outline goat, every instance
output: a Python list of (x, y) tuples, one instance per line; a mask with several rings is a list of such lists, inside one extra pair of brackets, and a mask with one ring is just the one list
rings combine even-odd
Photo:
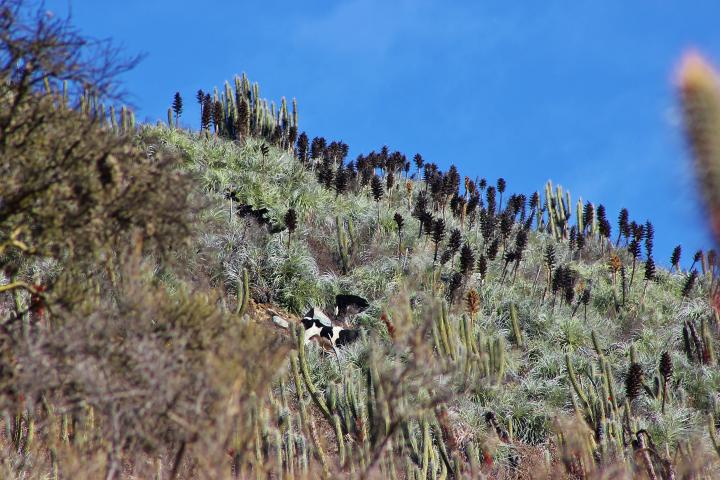
[[(360, 336), (360, 330), (334, 324), (332, 319), (317, 307), (312, 307), (304, 316), (301, 321), (305, 331), (303, 340), (305, 345), (315, 338), (327, 340), (335, 351), (338, 347), (354, 343)], [(336, 299), (335, 314), (336, 321), (341, 318), (338, 314), (345, 316), (348, 312), (357, 313), (367, 309), (370, 303), (361, 297), (354, 295), (338, 295)], [(279, 328), (289, 329), (289, 323), (272, 310), (268, 309), (273, 315), (273, 321)]]
[(340, 372), (342, 369), (339, 358), (339, 353), (338, 348), (352, 343), (358, 339), (360, 335), (360, 329), (351, 329), (338, 326), (326, 326), (319, 319), (308, 317), (302, 319), (303, 328), (305, 328), (304, 339), (305, 344), (309, 343), (313, 338), (326, 339), (330, 344), (337, 360)]
[[(340, 367), (339, 355), (338, 348), (355, 342), (360, 337), (360, 330), (334, 325), (331, 319), (320, 309), (313, 307), (306, 314), (302, 320), (302, 323), (305, 330), (304, 337), (304, 342), (307, 343), (316, 337), (327, 340), (330, 344)], [(336, 303), (334, 311), (336, 320), (342, 321), (348, 313), (354, 314), (362, 312), (369, 307), (369, 303), (363, 298), (356, 295), (342, 294), (336, 296)]]
[(351, 329), (338, 326), (325, 326), (320, 320), (308, 317), (302, 319), (303, 328), (305, 328), (304, 341), (307, 344), (316, 336), (327, 339), (331, 344), (333, 348), (347, 345), (356, 341), (359, 337), (360, 333), (359, 329)]

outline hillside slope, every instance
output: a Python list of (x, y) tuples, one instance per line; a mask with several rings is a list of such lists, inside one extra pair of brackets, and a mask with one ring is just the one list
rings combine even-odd
[[(276, 304), (298, 315), (311, 306), (332, 305), (335, 293), (356, 293), (371, 300), (371, 308), (353, 320), (366, 334), (361, 341), (342, 350), (338, 364), (313, 346), (307, 347), (274, 389), (261, 428), (267, 455), (278, 460), (271, 470), (288, 473), (318, 461), (326, 471), (369, 469), (380, 475), (440, 476), (452, 471), (529, 476), (562, 460), (568, 473), (590, 472), (613, 465), (628, 476), (647, 474), (643, 455), (633, 456), (633, 441), (653, 445), (653, 466), (658, 472), (681, 451), (708, 452), (707, 421), (715, 411), (719, 377), (714, 353), (717, 319), (706, 299), (714, 277), (714, 259), (703, 258), (700, 276), (678, 269), (668, 271), (652, 265), (652, 225), (629, 225), (616, 243), (601, 208), (585, 206), (578, 216), (566, 195), (551, 188), (538, 197), (504, 194), (466, 178), (463, 189), (457, 171), (424, 170), (427, 182), (409, 177), (402, 154), (382, 151), (359, 158), (348, 172), (346, 159), (326, 147), (303, 163), (292, 149), (268, 147), (264, 140), (252, 139), (240, 143), (158, 126), (141, 130), (142, 143), (180, 155), (214, 206), (206, 213), (220, 226), (203, 234), (197, 258), (187, 260), (233, 296), (244, 268), (249, 272), (251, 296), (258, 302)], [(274, 223), (281, 226), (289, 208), (297, 213), (297, 230), (272, 234), (253, 219), (236, 214), (239, 203), (269, 210)], [(345, 186), (336, 186), (338, 167), (346, 174)], [(295, 380), (304, 385), (299, 407)], [(326, 438), (317, 439), (312, 427), (327, 431)]]
[[(627, 211), (607, 213), (602, 205), (572, 200), (570, 193), (548, 183), (542, 191), (511, 194), (512, 179), (467, 178), (460, 172), (384, 147), (349, 160), (347, 145), (300, 132), (296, 102), (268, 103), (244, 75), (210, 93), (199, 91), (200, 132), (179, 128), (183, 99), (176, 93), (166, 126), (137, 125), (127, 106), (104, 104), (118, 99), (117, 77), (136, 63), (121, 60), (110, 43), (87, 40), (67, 21), (23, 0), (7, 0), (0, 11), (0, 161), (0, 478), (154, 479), (293, 478), (425, 479), (434, 478), (720, 478), (718, 429), (718, 257), (713, 250), (683, 259), (680, 247), (671, 254), (671, 272), (656, 266), (651, 222), (634, 222)], [(699, 56), (687, 57), (679, 84), (689, 143), (696, 159), (712, 225), (720, 226), (720, 90), (716, 75)], [(304, 341), (298, 320), (311, 307), (331, 309), (337, 294), (361, 295), (370, 307), (347, 321), (360, 338), (332, 353)]]

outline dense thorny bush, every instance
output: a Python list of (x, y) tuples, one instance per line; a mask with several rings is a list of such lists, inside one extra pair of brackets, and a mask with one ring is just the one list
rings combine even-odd
[[(197, 466), (220, 465), (227, 447), (242, 455), (247, 441), (232, 433), (276, 370), (285, 350), (275, 337), (267, 335), (220, 308), (216, 292), (186, 286), (182, 270), (174, 260), (195, 248), (190, 242), (193, 216), (197, 213), (189, 179), (172, 155), (149, 155), (134, 144), (132, 138), (113, 131), (88, 103), (112, 98), (114, 75), (132, 63), (116, 63), (111, 47), (89, 43), (62, 20), (49, 17), (41, 10), (35, 15), (19, 0), (0, 3), (0, 295), (0, 410), (7, 424), (4, 434), (24, 460), (9, 467), (9, 473), (35, 462), (72, 476), (73, 455), (57, 455), (57, 449), (72, 447), (102, 459), (99, 464), (109, 479), (120, 472), (123, 460), (140, 452), (174, 453), (176, 469), (186, 454), (196, 448), (206, 453), (192, 456)], [(163, 272), (177, 279), (174, 293), (168, 292), (157, 276)], [(263, 365), (250, 369), (245, 359), (257, 357), (267, 351)], [(76, 474), (95, 475), (78, 464)]]

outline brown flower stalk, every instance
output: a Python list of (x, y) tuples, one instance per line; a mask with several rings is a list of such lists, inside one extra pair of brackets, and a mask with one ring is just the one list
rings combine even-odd
[(678, 77), (678, 87), (688, 144), (693, 155), (696, 173), (710, 217), (710, 224), (716, 240), (720, 240), (720, 90), (718, 86), (718, 78), (714, 70), (702, 56), (695, 52), (688, 52), (683, 58)]
[(475, 290), (471, 290), (467, 293), (466, 302), (467, 310), (471, 318), (473, 320), (479, 311), (480, 307), (480, 298), (478, 292)]

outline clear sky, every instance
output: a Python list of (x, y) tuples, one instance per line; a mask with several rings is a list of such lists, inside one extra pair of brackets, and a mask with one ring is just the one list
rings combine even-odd
[(281, 96), (298, 98), (301, 130), (349, 143), (351, 157), (386, 144), (411, 156), (418, 152), (444, 169), (455, 162), (463, 176), (505, 177), (510, 192), (531, 193), (550, 179), (571, 191), (574, 203), (578, 197), (606, 205), (615, 237), (617, 213), (625, 206), (636, 221), (650, 220), (656, 225), (655, 257), (665, 265), (675, 244), (683, 244), (683, 264), (688, 265), (695, 249), (711, 247), (681, 132), (673, 79), (681, 54), (692, 46), (717, 63), (720, 59), (720, 1), (621, 1), (617, 0), (471, 1), (409, 0), (291, 1), (77, 0), (49, 0), (46, 7), (62, 15), (71, 8), (74, 22), (88, 36), (114, 39), (130, 53), (146, 53), (144, 61), (123, 79), (140, 119), (164, 119), (175, 91), (182, 92), (186, 105), (183, 123), (196, 128), (199, 112), (193, 96), (198, 89), (208, 90), (243, 72), (260, 83), (262, 96), (278, 101)]

